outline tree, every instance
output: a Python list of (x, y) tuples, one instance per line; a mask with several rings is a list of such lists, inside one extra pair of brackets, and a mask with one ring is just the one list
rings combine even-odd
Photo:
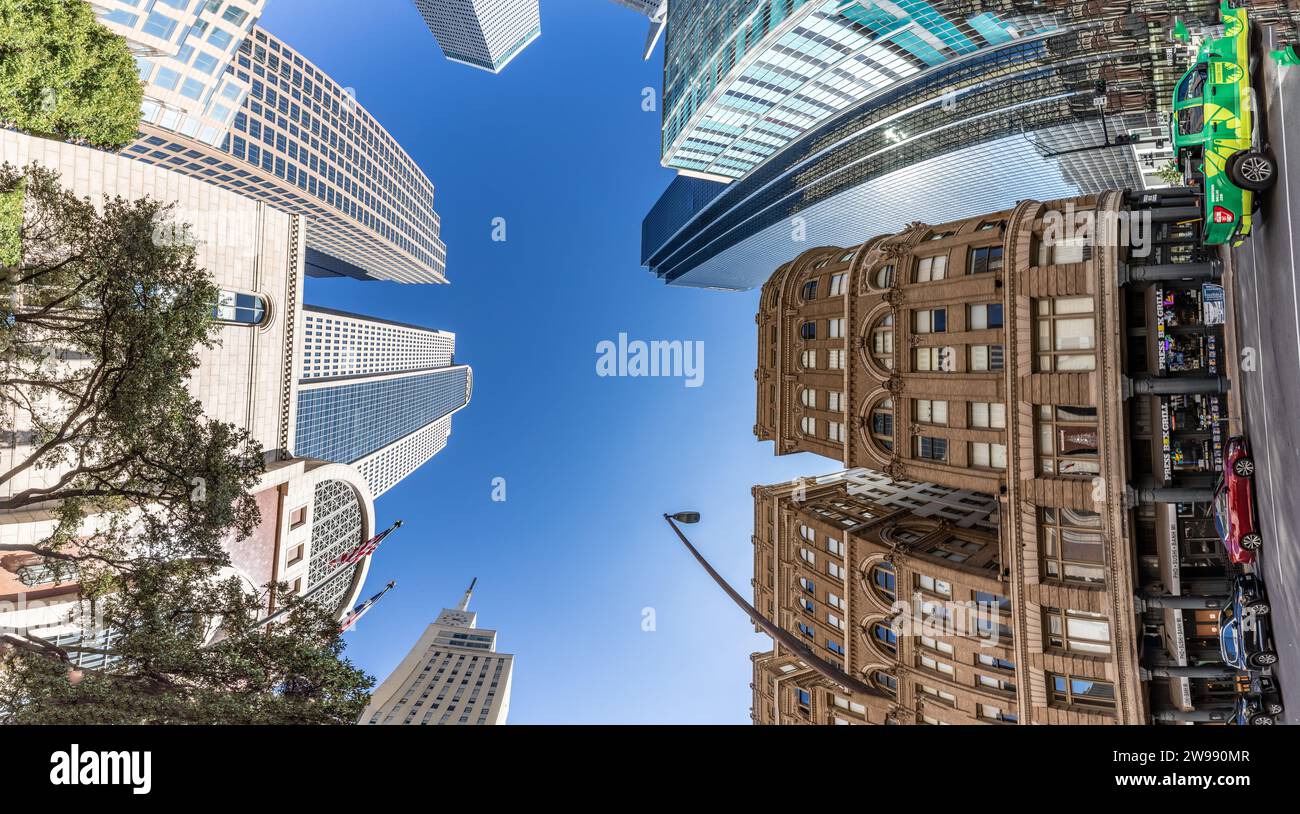
[[(267, 607), (265, 591), (249, 591), (238, 578), (220, 579), (216, 564), (201, 561), (161, 559), (137, 563), (129, 578), (97, 579), (87, 595), (104, 606), (104, 624), (114, 634), (104, 646), (57, 646), (36, 636), (6, 635), (7, 651), (0, 659), (0, 724), (354, 724), (367, 702), (374, 680), (340, 656), (344, 647), (337, 621), (313, 602), (290, 598), (289, 613), (271, 625), (257, 626)], [(108, 657), (103, 667), (89, 668), (76, 666), (80, 653)]]
[(126, 42), (97, 21), (90, 4), (80, 0), (0, 0), (0, 121), (30, 132), (83, 142), (102, 148), (119, 149), (137, 136), (143, 90), (138, 71)]
[(1155, 173), (1156, 177), (1165, 183), (1172, 186), (1181, 185), (1185, 182), (1182, 171), (1176, 162), (1169, 161), (1161, 167)]
[[(35, 553), (67, 559), (71, 541), (77, 540), (78, 556), (95, 556), (93, 543), (104, 543), (114, 556), (121, 555), (122, 528), (145, 524), (144, 538), (180, 550), (179, 528), (193, 556), (218, 557), (223, 537), (247, 535), (258, 520), (256, 506), (248, 492), (265, 469), (261, 449), (245, 430), (206, 417), (187, 389), (187, 380), (198, 364), (197, 348), (216, 342), (212, 310), (218, 294), (209, 274), (196, 264), (193, 244), (165, 238), (172, 207), (151, 199), (108, 199), (100, 210), (59, 186), (58, 174), (33, 164), (24, 171), (0, 165), (0, 196), (21, 189), (25, 198), (18, 262), (0, 267), (0, 399), (29, 425), (0, 428), (19, 434), (21, 456), (0, 472), (0, 487), (30, 470), (48, 472), (37, 484), (0, 498), (0, 512), (43, 506), (58, 514), (59, 528)], [(82, 519), (102, 514), (122, 521), (87, 542)]]

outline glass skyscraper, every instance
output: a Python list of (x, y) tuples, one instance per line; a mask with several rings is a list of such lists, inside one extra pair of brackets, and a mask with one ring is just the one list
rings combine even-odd
[(143, 123), (188, 137), (211, 147), (221, 144), (233, 118), (249, 91), (248, 80), (226, 70), (240, 42), (245, 39), (263, 10), (267, 0), (159, 0), (143, 3), (139, 0), (96, 0), (92, 5), (101, 23), (125, 39), (135, 57), (141, 81), (146, 83), (141, 113)]
[(1176, 78), (1164, 55), (1169, 14), (1162, 0), (1138, 0), (1115, 10), (1081, 2), (826, 2), (683, 0), (670, 8), (665, 82), (664, 163), (696, 178), (675, 180), (643, 222), (642, 263), (668, 283), (736, 290), (757, 286), (778, 266), (812, 245), (851, 243), (853, 233), (903, 228), (905, 218), (942, 222), (1014, 205), (1022, 197), (1049, 199), (1120, 187), (1141, 187), (1141, 177), (1128, 132), (1161, 127), (1159, 108)]
[(468, 366), (454, 363), (454, 334), (313, 306), (304, 306), (302, 347), (295, 365), (298, 381), (293, 452), (296, 456), (354, 465), (365, 480), (376, 498), (443, 449), (450, 437), (452, 416), (468, 404), (472, 389), (472, 371)]
[(186, 174), (266, 203), (281, 211), (309, 216), (307, 270), (313, 276), (344, 276), (412, 283), (445, 283), (446, 249), (440, 237), (441, 221), (434, 207), (434, 185), (398, 143), (356, 99), (354, 95), (281, 40), (258, 26), (235, 49), (227, 76), (249, 88), (217, 145), (144, 121), (140, 138), (127, 148), (126, 155)]

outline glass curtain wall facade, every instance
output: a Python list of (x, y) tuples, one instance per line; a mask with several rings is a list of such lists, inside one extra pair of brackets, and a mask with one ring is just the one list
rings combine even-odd
[(1134, 2), (1130, 8), (1073, 2), (1016, 4), (1044, 10), (1029, 24), (1004, 3), (1014, 37), (960, 53), (952, 49), (946, 59), (898, 76), (770, 155), (699, 208), (670, 204), (683, 196), (671, 187), (643, 223), (643, 264), (668, 283), (738, 290), (755, 286), (803, 240), (809, 245), (843, 242), (853, 228), (901, 228), (900, 210), (934, 223), (1011, 205), (1027, 196), (1050, 198), (1142, 184), (1127, 138), (1128, 131), (1159, 126), (1158, 108), (1172, 78), (1164, 62), (1164, 10), (1140, 10), (1160, 3)]
[(226, 70), (240, 44), (246, 38), (262, 12), (267, 0), (98, 0), (92, 4), (101, 23), (124, 38), (134, 54), (141, 81), (146, 84), (141, 113), (143, 122), (214, 147), (225, 138), (233, 116), (248, 95), (249, 83)]
[(356, 100), (352, 92), (334, 81), (291, 47), (259, 27), (239, 47), (228, 74), (250, 88), (219, 148), (146, 123), (140, 139), (127, 149), (126, 155), (190, 175), (267, 203), (280, 210), (309, 216), (307, 270), (313, 276), (344, 276), (412, 283), (445, 283), (446, 248), (440, 237), (441, 221), (434, 207), (434, 185), (391, 135)]

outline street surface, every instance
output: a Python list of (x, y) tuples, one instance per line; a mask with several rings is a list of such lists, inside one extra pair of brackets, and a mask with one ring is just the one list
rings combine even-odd
[(1263, 75), (1255, 84), (1265, 107), (1264, 136), (1280, 166), (1280, 180), (1264, 197), (1253, 237), (1233, 252), (1233, 286), (1238, 356), (1233, 386), (1240, 389), (1244, 426), (1231, 429), (1249, 435), (1257, 465), (1257, 496), (1264, 546), (1258, 567), (1270, 596), (1275, 639), (1280, 659), (1274, 673), (1284, 695), (1287, 723), (1300, 723), (1300, 467), (1300, 282), (1297, 270), (1297, 222), (1300, 218), (1300, 67), (1280, 67), (1267, 58), (1262, 61)]

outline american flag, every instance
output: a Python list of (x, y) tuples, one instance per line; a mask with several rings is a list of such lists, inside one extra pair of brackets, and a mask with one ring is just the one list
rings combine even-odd
[(354, 563), (372, 554), (389, 534), (402, 525), (402, 521), (398, 520), (386, 530), (368, 540), (364, 541), (357, 546), (345, 552), (330, 562), (332, 566), (339, 566)]

